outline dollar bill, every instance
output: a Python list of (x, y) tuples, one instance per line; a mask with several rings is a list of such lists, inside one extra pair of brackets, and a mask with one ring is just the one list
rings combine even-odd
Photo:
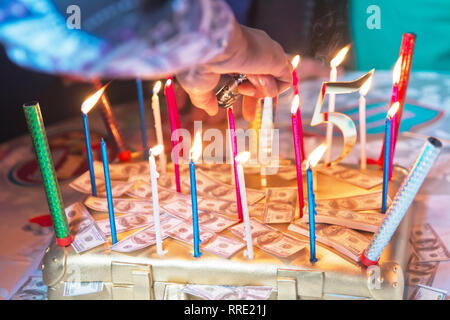
[[(371, 193), (362, 195), (330, 199), (324, 199), (316, 200), (317, 207), (321, 207), (325, 209), (340, 210), (350, 210), (355, 211), (372, 210), (376, 210), (381, 209), (382, 197), (381, 191)], [(387, 203), (388, 207), (391, 203), (391, 200), (388, 196)]]
[[(69, 184), (70, 187), (82, 193), (92, 194), (91, 182), (88, 170), (84, 174), (77, 178)], [(111, 191), (112, 197), (119, 197), (126, 193), (130, 189), (134, 186), (135, 182), (134, 181), (128, 182), (111, 180)], [(104, 197), (106, 196), (106, 189), (104, 181), (99, 178), (96, 178), (97, 194)]]
[(414, 300), (445, 300), (447, 295), (447, 291), (419, 284), (415, 295)]
[[(236, 202), (229, 201), (217, 199), (212, 199), (204, 198), (200, 197), (202, 198), (198, 198), (198, 208), (201, 210), (219, 213), (233, 217), (237, 217), (237, 209)], [(250, 208), (252, 206), (249, 206), (249, 210)]]
[[(151, 201), (131, 199), (122, 199), (113, 199), (114, 212), (121, 213), (128, 213), (149, 214), (153, 214), (153, 206)], [(83, 202), (87, 207), (93, 210), (104, 212), (108, 212), (108, 204), (106, 198), (101, 198), (90, 196)]]
[[(249, 216), (252, 217), (262, 218), (263, 215), (265, 210), (265, 202), (260, 202), (253, 205), (249, 205), (248, 209), (249, 211)], [(237, 212), (236, 210), (235, 212)]]
[[(143, 162), (119, 163), (112, 163), (108, 164), (110, 179), (113, 180), (127, 180), (130, 176), (135, 175), (140, 175), (149, 177), (149, 166), (147, 161), (141, 161)], [(104, 172), (103, 163), (100, 161), (93, 161), (94, 172), (96, 177), (104, 177)]]
[(204, 250), (225, 258), (228, 258), (232, 256), (247, 245), (242, 241), (228, 237), (216, 234), (204, 244), (202, 239), (202, 243), (201, 248)]
[(47, 300), (47, 286), (43, 283), (42, 279), (42, 275), (31, 275), (23, 285), (11, 296), (11, 300)]
[[(170, 229), (166, 230), (167, 235), (177, 240), (184, 242), (188, 244), (193, 245), (193, 228), (192, 224), (185, 221), (183, 221), (178, 224)], [(199, 226), (200, 238), (201, 242), (203, 245), (215, 237), (214, 233)]]
[[(375, 212), (367, 212), (347, 210), (336, 210), (324, 208), (319, 205), (316, 208), (317, 215), (315, 217), (315, 223), (323, 223), (337, 225), (346, 227), (352, 229), (370, 232), (376, 232), (384, 219), (385, 215)], [(309, 223), (309, 214), (304, 214), (300, 221), (305, 223)]]
[(103, 282), (101, 281), (95, 281), (91, 282), (64, 282), (64, 287), (63, 296), (78, 296), (83, 295), (100, 292), (103, 291)]
[(283, 166), (281, 167), (280, 167), (277, 175), (281, 178), (288, 181), (292, 180), (297, 179), (297, 170), (296, 166)]
[[(354, 230), (342, 226), (322, 224), (316, 224), (316, 237), (317, 241), (326, 245), (332, 248), (355, 261), (359, 261), (362, 253), (366, 249), (370, 242), (370, 239), (364, 235)], [(298, 221), (297, 221), (289, 225), (288, 230), (301, 234), (305, 236), (309, 237), (309, 226)]]
[(65, 209), (65, 213), (67, 217), (71, 233), (74, 238), (74, 240), (71, 245), (78, 254), (98, 246), (106, 242), (107, 239), (104, 233), (83, 204), (79, 202), (76, 202)]
[[(151, 225), (123, 239), (110, 247), (112, 251), (123, 252), (131, 252), (145, 248), (152, 245), (156, 244), (156, 237), (154, 225)], [(170, 229), (175, 226), (182, 221), (168, 215), (166, 215), (160, 218), (161, 236), (163, 240), (168, 237), (166, 230)]]
[(381, 177), (370, 175), (365, 174), (358, 170), (349, 168), (343, 166), (337, 165), (326, 167), (322, 166), (317, 168), (317, 171), (323, 174), (330, 176), (339, 180), (344, 181), (359, 187), (366, 189), (370, 189), (376, 186), (381, 184), (383, 180)]
[(289, 188), (270, 188), (266, 190), (266, 197), (265, 208), (263, 216), (263, 222), (268, 224), (285, 223), (289, 223), (293, 221), (295, 217), (295, 213), (297, 202), (297, 189)]
[[(283, 258), (287, 258), (304, 249), (306, 245), (306, 242), (299, 240), (279, 231), (276, 229), (263, 224), (252, 218), (250, 221), (250, 226), (252, 238), (252, 242), (259, 248), (275, 256)], [(242, 239), (245, 239), (246, 235), (245, 228), (245, 224), (242, 223), (235, 226), (230, 229), (233, 234)]]
[(201, 298), (207, 300), (268, 300), (272, 292), (273, 288), (269, 286), (243, 286), (239, 287), (233, 286), (224, 286), (202, 285), (188, 284), (181, 290), (184, 292)]
[[(147, 214), (137, 214), (133, 213), (131, 214), (127, 214), (115, 217), (116, 233), (121, 233), (126, 231), (135, 229), (139, 228), (153, 224), (154, 219), (153, 215)], [(110, 223), (109, 219), (104, 219), (100, 220), (96, 220), (99, 227), (106, 235), (110, 235), (111, 233)], [(162, 213), (161, 212), (160, 217), (162, 217), (166, 214)]]
[(416, 254), (413, 253), (410, 258), (408, 262), (407, 269), (407, 277), (408, 293), (409, 299), (413, 299), (416, 295), (418, 290), (418, 284), (422, 285), (431, 286), (433, 282), (437, 269), (439, 265), (439, 262), (420, 262), (420, 261)]
[(413, 248), (418, 257), (421, 262), (427, 261), (443, 261), (450, 260), (450, 254), (448, 250), (443, 242), (433, 228), (428, 224), (421, 224), (413, 227), (412, 232), (411, 241), (413, 245)]

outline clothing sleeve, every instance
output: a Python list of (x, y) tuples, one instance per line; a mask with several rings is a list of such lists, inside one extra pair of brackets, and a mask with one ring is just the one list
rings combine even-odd
[(177, 73), (207, 61), (224, 51), (233, 26), (233, 13), (223, 0), (115, 0), (1, 0), (0, 5), (0, 42), (4, 45), (10, 59), (24, 67), (45, 72), (87, 78), (129, 78), (140, 77), (144, 79), (160, 77), (169, 74)]

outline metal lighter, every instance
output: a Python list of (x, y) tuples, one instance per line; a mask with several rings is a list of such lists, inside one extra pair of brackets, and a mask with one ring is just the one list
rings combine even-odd
[(238, 99), (240, 95), (238, 91), (238, 86), (246, 80), (247, 80), (247, 76), (244, 74), (235, 74), (216, 94), (217, 99), (219, 107), (223, 108), (227, 108), (231, 107), (234, 102)]

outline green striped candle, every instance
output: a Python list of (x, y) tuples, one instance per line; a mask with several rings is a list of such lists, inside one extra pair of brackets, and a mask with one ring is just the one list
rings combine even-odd
[(24, 112), (35, 150), (43, 181), (47, 198), (50, 213), (53, 223), (56, 237), (56, 241), (59, 246), (67, 246), (71, 244), (73, 240), (69, 228), (59, 187), (53, 162), (51, 156), (44, 125), (40, 108), (38, 102), (31, 102), (23, 105)]

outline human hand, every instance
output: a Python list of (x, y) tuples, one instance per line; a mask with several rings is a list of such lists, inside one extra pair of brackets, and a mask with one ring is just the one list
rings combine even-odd
[(246, 120), (251, 121), (254, 117), (258, 98), (274, 97), (288, 88), (292, 82), (292, 67), (282, 47), (263, 31), (242, 26), (234, 22), (233, 29), (224, 52), (207, 63), (200, 65), (195, 68), (177, 75), (177, 79), (189, 95), (193, 105), (205, 111), (210, 115), (215, 115), (218, 111), (218, 104), (214, 89), (216, 88), (222, 74), (239, 73), (246, 73), (248, 80), (239, 86), (239, 92), (244, 95), (242, 105), (242, 114)]

